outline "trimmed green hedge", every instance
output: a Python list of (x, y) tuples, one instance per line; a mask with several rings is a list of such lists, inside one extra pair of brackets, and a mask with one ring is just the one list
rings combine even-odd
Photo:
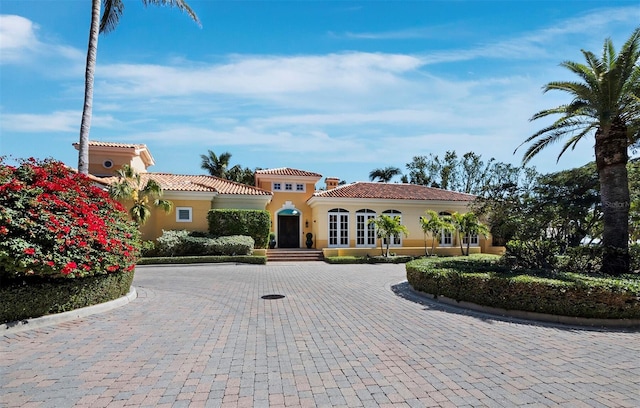
[(184, 264), (207, 263), (235, 263), (258, 264), (263, 265), (267, 263), (267, 258), (264, 256), (179, 256), (175, 257), (151, 257), (141, 258), (138, 263), (138, 265), (170, 264)]
[(145, 243), (144, 256), (170, 257), (177, 256), (221, 256), (252, 255), (254, 246), (254, 239), (248, 236), (223, 236), (214, 238), (201, 235), (207, 235), (200, 232), (191, 232), (184, 230), (173, 230), (167, 231), (163, 230), (163, 234), (156, 241), (155, 246), (149, 243)]
[(134, 277), (134, 272), (124, 272), (90, 276), (83, 278), (54, 278), (28, 277), (4, 283), (0, 290), (0, 323), (5, 323), (43, 316), (50, 314), (59, 313), (110, 301), (126, 295), (129, 291)]
[(414, 259), (414, 257), (408, 256), (382, 257), (384, 256), (367, 257), (345, 256), (338, 256), (336, 257), (326, 257), (325, 262), (332, 264), (366, 264), (389, 263), (393, 264), (406, 263)]
[(271, 216), (269, 212), (265, 210), (248, 210), (226, 209), (213, 209), (208, 212), (207, 220), (208, 218), (209, 233), (213, 236), (217, 237), (239, 235), (244, 235), (252, 237), (255, 243), (255, 248), (267, 248), (271, 223)]
[(475, 304), (511, 310), (534, 312), (556, 315), (590, 318), (619, 319), (640, 318), (640, 276), (628, 275), (618, 278), (589, 276), (573, 273), (512, 272), (498, 263), (498, 258), (455, 257), (451, 258), (421, 259), (407, 263), (406, 267), (408, 283), (416, 290), (438, 296), (444, 296), (460, 301), (467, 301)]

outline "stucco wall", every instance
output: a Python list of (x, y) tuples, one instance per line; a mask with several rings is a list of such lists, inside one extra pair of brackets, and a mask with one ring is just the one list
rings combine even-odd
[[(141, 228), (142, 236), (143, 240), (152, 240), (157, 238), (162, 235), (162, 230), (171, 230), (208, 231), (207, 213), (211, 208), (211, 202), (206, 200), (197, 200), (171, 199), (174, 205), (172, 211), (168, 213), (156, 208), (152, 209), (152, 215), (148, 222)], [(192, 222), (180, 222), (176, 221), (176, 207), (188, 207), (192, 208)]]
[[(278, 212), (286, 208), (289, 209), (293, 208), (299, 212), (300, 228), (300, 247), (306, 247), (305, 243), (306, 239), (306, 233), (313, 232), (315, 242), (315, 233), (313, 230), (313, 217), (312, 210), (306, 202), (314, 193), (314, 183), (305, 183), (306, 192), (287, 192), (277, 191), (273, 192), (273, 197), (271, 201), (267, 206), (267, 210), (270, 212), (272, 219), (272, 232), (278, 233), (277, 228), (277, 220)], [(271, 187), (270, 181), (263, 188)]]
[[(402, 238), (402, 247), (425, 247), (425, 237), (420, 224), (420, 217), (425, 216), (425, 210), (433, 210), (437, 212), (446, 212), (451, 213), (456, 212), (463, 213), (469, 211), (465, 202), (452, 202), (408, 203), (400, 201), (386, 200), (371, 200), (367, 202), (351, 203), (346, 200), (342, 201), (335, 200), (325, 203), (316, 201), (312, 203), (314, 213), (313, 224), (313, 233), (317, 239), (316, 248), (329, 248), (328, 239), (328, 212), (336, 207), (349, 211), (349, 247), (356, 248), (356, 212), (363, 209), (375, 210), (377, 216), (388, 210), (401, 211), (402, 224), (408, 228), (408, 236)], [(431, 237), (427, 234), (427, 245), (431, 248)], [(455, 235), (453, 245), (458, 245)], [(479, 236), (481, 245), (484, 238)], [(379, 241), (375, 244), (379, 249)]]

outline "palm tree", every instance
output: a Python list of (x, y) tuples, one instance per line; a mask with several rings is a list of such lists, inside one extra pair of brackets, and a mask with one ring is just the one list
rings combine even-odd
[(544, 86), (544, 91), (557, 90), (569, 93), (573, 98), (570, 103), (536, 113), (531, 120), (558, 114), (562, 116), (553, 123), (527, 138), (523, 144), (535, 141), (524, 154), (523, 161), (525, 164), (544, 148), (564, 138), (568, 138), (557, 159), (569, 148), (573, 149), (580, 140), (594, 132), (595, 138), (595, 156), (599, 178), (604, 224), (603, 238), (604, 254), (601, 272), (616, 275), (626, 273), (630, 270), (628, 245), (629, 233), (629, 207), (630, 203), (627, 172), (628, 148), (640, 141), (640, 67), (638, 63), (640, 56), (640, 27), (635, 30), (617, 55), (610, 39), (605, 40), (601, 60), (591, 52), (582, 50), (587, 65), (566, 60), (561, 65), (580, 77), (580, 81), (569, 81), (551, 82)]
[(389, 257), (389, 249), (390, 243), (393, 238), (402, 234), (408, 237), (408, 230), (406, 226), (401, 224), (401, 218), (397, 216), (389, 216), (382, 214), (378, 217), (369, 219), (368, 224), (374, 224), (376, 228), (378, 238), (381, 238), (381, 246), (382, 244), (382, 238), (386, 239), (386, 250), (385, 257)]
[[(477, 216), (473, 212), (469, 212), (462, 214), (455, 212), (451, 215), (451, 224), (457, 232), (462, 255), (468, 256), (470, 247), (471, 236), (481, 234), (485, 236), (489, 233), (488, 227), (480, 223)], [(463, 237), (467, 237), (466, 254), (463, 248)]]
[(452, 224), (442, 217), (436, 212), (432, 210), (426, 210), (425, 212), (430, 218), (422, 217), (420, 219), (421, 227), (425, 235), (425, 254), (429, 256), (429, 254), (426, 248), (426, 234), (429, 233), (432, 235), (431, 255), (434, 255), (436, 237), (440, 234), (443, 229), (448, 230), (454, 229), (453, 228)]
[(222, 178), (226, 178), (228, 170), (229, 162), (232, 155), (229, 152), (225, 152), (217, 156), (212, 150), (208, 150), (208, 154), (199, 156), (202, 158), (201, 168), (208, 171), (210, 175)]
[[(85, 72), (85, 86), (83, 110), (80, 131), (78, 169), (79, 173), (88, 174), (89, 155), (88, 151), (89, 137), (92, 115), (93, 93), (94, 75), (97, 55), (98, 37), (100, 33), (107, 33), (115, 29), (124, 10), (124, 5), (122, 0), (92, 0), (92, 14), (89, 35), (88, 48)], [(145, 6), (149, 4), (160, 6), (167, 6), (176, 7), (182, 11), (185, 11), (193, 20), (199, 24), (199, 19), (184, 0), (142, 0)], [(102, 4), (104, 7), (104, 12), (100, 18)]]
[(139, 225), (144, 225), (151, 215), (150, 200), (154, 208), (159, 208), (168, 213), (173, 209), (173, 202), (159, 198), (163, 195), (161, 185), (152, 179), (149, 179), (143, 187), (141, 176), (130, 165), (125, 165), (117, 171), (118, 181), (109, 186), (109, 193), (112, 198), (120, 200), (131, 200), (133, 203), (129, 211), (131, 218)]
[(388, 182), (395, 176), (401, 174), (401, 170), (396, 167), (389, 166), (384, 169), (380, 168), (372, 170), (369, 175), (371, 181), (378, 179), (379, 182), (384, 182), (384, 183)]

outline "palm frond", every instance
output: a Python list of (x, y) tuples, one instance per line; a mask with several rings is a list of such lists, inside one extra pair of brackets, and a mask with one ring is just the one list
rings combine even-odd
[(142, 0), (145, 6), (150, 5), (175, 7), (182, 11), (187, 13), (192, 20), (196, 22), (201, 27), (201, 22), (196, 14), (184, 0)]
[(156, 199), (153, 204), (155, 208), (156, 207), (161, 209), (166, 213), (170, 213), (173, 208), (173, 202), (170, 201), (165, 199)]
[(131, 207), (129, 212), (132, 219), (135, 222), (139, 225), (142, 225), (146, 223), (150, 217), (151, 213), (149, 208), (145, 204), (138, 203)]
[(103, 6), (103, 10), (101, 19), (99, 33), (108, 33), (114, 30), (118, 23), (123, 13), (124, 9), (124, 5), (122, 0), (96, 0), (98, 1), (102, 1)]
[(142, 193), (147, 196), (158, 197), (156, 196), (160, 196), (164, 193), (163, 192), (161, 185), (156, 181), (152, 179), (148, 179), (147, 183), (143, 189), (142, 188)]
[(131, 198), (133, 192), (132, 188), (128, 182), (124, 181), (125, 182), (120, 182), (112, 183), (108, 188), (108, 192), (111, 197), (118, 200), (127, 199)]

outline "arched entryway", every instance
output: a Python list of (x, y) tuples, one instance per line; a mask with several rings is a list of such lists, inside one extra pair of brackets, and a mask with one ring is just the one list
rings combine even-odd
[(286, 209), (279, 212), (277, 218), (278, 225), (277, 228), (277, 248), (300, 248), (300, 212), (295, 209)]

